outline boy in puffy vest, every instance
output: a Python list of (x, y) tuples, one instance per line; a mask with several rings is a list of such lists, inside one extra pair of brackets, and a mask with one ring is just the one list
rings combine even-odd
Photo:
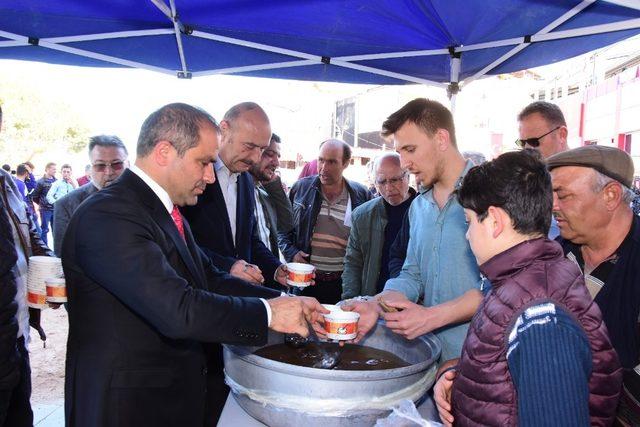
[(434, 388), (434, 395), (442, 421), (447, 425), (526, 426), (607, 426), (613, 422), (621, 385), (621, 371), (617, 356), (611, 345), (600, 311), (590, 297), (579, 268), (565, 258), (559, 244), (546, 238), (550, 225), (553, 195), (550, 176), (539, 155), (531, 150), (503, 154), (492, 161), (471, 169), (458, 190), (458, 198), (464, 209), (469, 226), (467, 237), (482, 273), (492, 284), (471, 323), (460, 358), (447, 363)]

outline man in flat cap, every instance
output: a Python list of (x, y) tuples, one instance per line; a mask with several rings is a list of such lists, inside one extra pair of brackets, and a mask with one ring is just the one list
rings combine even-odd
[[(640, 415), (638, 403), (640, 395), (640, 376), (633, 371), (640, 361), (640, 218), (633, 214), (630, 204), (634, 196), (631, 190), (634, 174), (633, 162), (628, 154), (616, 148), (594, 145), (581, 147), (556, 154), (548, 158), (548, 166), (552, 176), (554, 196), (553, 211), (559, 225), (561, 236), (559, 240), (567, 257), (575, 262), (583, 272), (588, 289), (602, 312), (613, 345), (625, 370), (623, 397), (621, 403), (628, 408), (624, 411), (626, 417)], [(633, 420), (626, 419), (633, 425), (640, 425), (640, 417)]]

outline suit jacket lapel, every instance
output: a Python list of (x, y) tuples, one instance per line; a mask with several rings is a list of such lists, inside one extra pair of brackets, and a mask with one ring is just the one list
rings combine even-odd
[[(152, 211), (152, 216), (165, 233), (168, 234), (178, 250), (178, 251), (193, 279), (200, 281), (201, 279), (201, 273), (197, 268), (192, 256), (187, 246), (185, 241), (180, 234), (173, 220), (162, 204), (158, 200), (158, 206)], [(185, 227), (185, 238), (187, 233)], [(201, 283), (199, 287), (203, 287)]]
[[(238, 177), (238, 194), (236, 202), (236, 248), (239, 252), (238, 242), (246, 242), (245, 233), (251, 234), (253, 231), (253, 222), (246, 219), (251, 217), (253, 214), (255, 203), (253, 188), (253, 182), (251, 176), (248, 172), (243, 172)], [(247, 229), (246, 224), (250, 224)]]
[[(141, 198), (142, 202), (148, 206), (150, 210), (151, 217), (172, 240), (185, 264), (190, 274), (194, 280), (193, 284), (199, 287), (204, 287), (202, 280), (203, 275), (202, 268), (198, 269), (188, 249), (185, 241), (180, 234), (173, 220), (160, 200), (150, 188), (137, 175), (127, 169), (119, 179), (126, 182), (134, 188), (134, 192)], [(187, 227), (185, 227), (185, 237), (187, 233)], [(182, 221), (186, 224), (184, 217)], [(190, 228), (189, 235), (191, 235)]]
[(226, 230), (224, 238), (227, 240), (226, 247), (236, 248), (235, 243), (233, 240), (233, 234), (232, 232), (226, 204), (219, 181), (216, 173), (216, 181), (212, 184), (210, 184), (206, 187), (211, 189), (211, 196), (212, 196), (215, 208), (217, 208), (213, 210), (219, 212), (219, 216), (225, 224), (225, 230)]
[(196, 269), (199, 274), (199, 278), (203, 286), (201, 287), (206, 288), (207, 282), (205, 275), (204, 268), (200, 255), (199, 250), (192, 233), (189, 225), (187, 221), (183, 218), (184, 229), (186, 242), (187, 247), (192, 259), (195, 263)]

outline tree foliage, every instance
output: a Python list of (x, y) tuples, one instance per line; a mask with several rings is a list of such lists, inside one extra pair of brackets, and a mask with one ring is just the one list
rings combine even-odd
[(0, 134), (0, 155), (3, 163), (17, 164), (32, 159), (35, 155), (46, 152), (54, 148), (60, 148), (69, 153), (76, 153), (85, 149), (88, 143), (89, 131), (78, 108), (67, 103), (63, 100), (46, 97), (16, 80), (8, 81), (0, 79), (0, 104), (3, 110), (3, 117), (2, 130)]

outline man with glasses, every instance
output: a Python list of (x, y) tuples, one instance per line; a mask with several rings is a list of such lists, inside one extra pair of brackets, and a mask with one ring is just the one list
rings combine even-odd
[(91, 166), (90, 172), (91, 180), (87, 183), (57, 201), (54, 205), (54, 214), (55, 220), (53, 228), (54, 242), (54, 250), (57, 255), (61, 256), (62, 241), (71, 217), (80, 204), (91, 195), (109, 185), (119, 177), (127, 166), (127, 159), (128, 153), (124, 144), (117, 136), (103, 135), (91, 137), (89, 145), (89, 155)]
[(359, 296), (374, 295), (383, 291), (386, 281), (390, 278), (389, 261), (390, 248), (402, 226), (403, 220), (416, 194), (415, 190), (409, 187), (409, 172), (401, 167), (399, 154), (395, 153), (386, 153), (374, 160), (372, 173), (375, 187), (380, 196), (365, 203), (352, 212), (352, 225), (346, 252), (342, 280), (342, 300)]
[[(546, 159), (555, 154), (569, 150), (567, 142), (568, 131), (565, 118), (561, 110), (557, 105), (543, 101), (537, 101), (528, 105), (518, 114), (519, 132), (519, 138), (515, 143), (521, 148), (531, 148), (539, 151), (543, 158)], [(555, 218), (552, 218), (548, 236), (551, 240), (559, 236), (560, 232)]]
[(538, 101), (530, 104), (523, 109), (518, 115), (519, 129), (519, 138), (515, 143), (522, 148), (532, 148), (538, 150), (545, 160), (552, 155), (560, 152), (568, 150), (567, 140), (568, 132), (565, 118), (562, 112), (558, 106), (554, 104), (542, 101)]

